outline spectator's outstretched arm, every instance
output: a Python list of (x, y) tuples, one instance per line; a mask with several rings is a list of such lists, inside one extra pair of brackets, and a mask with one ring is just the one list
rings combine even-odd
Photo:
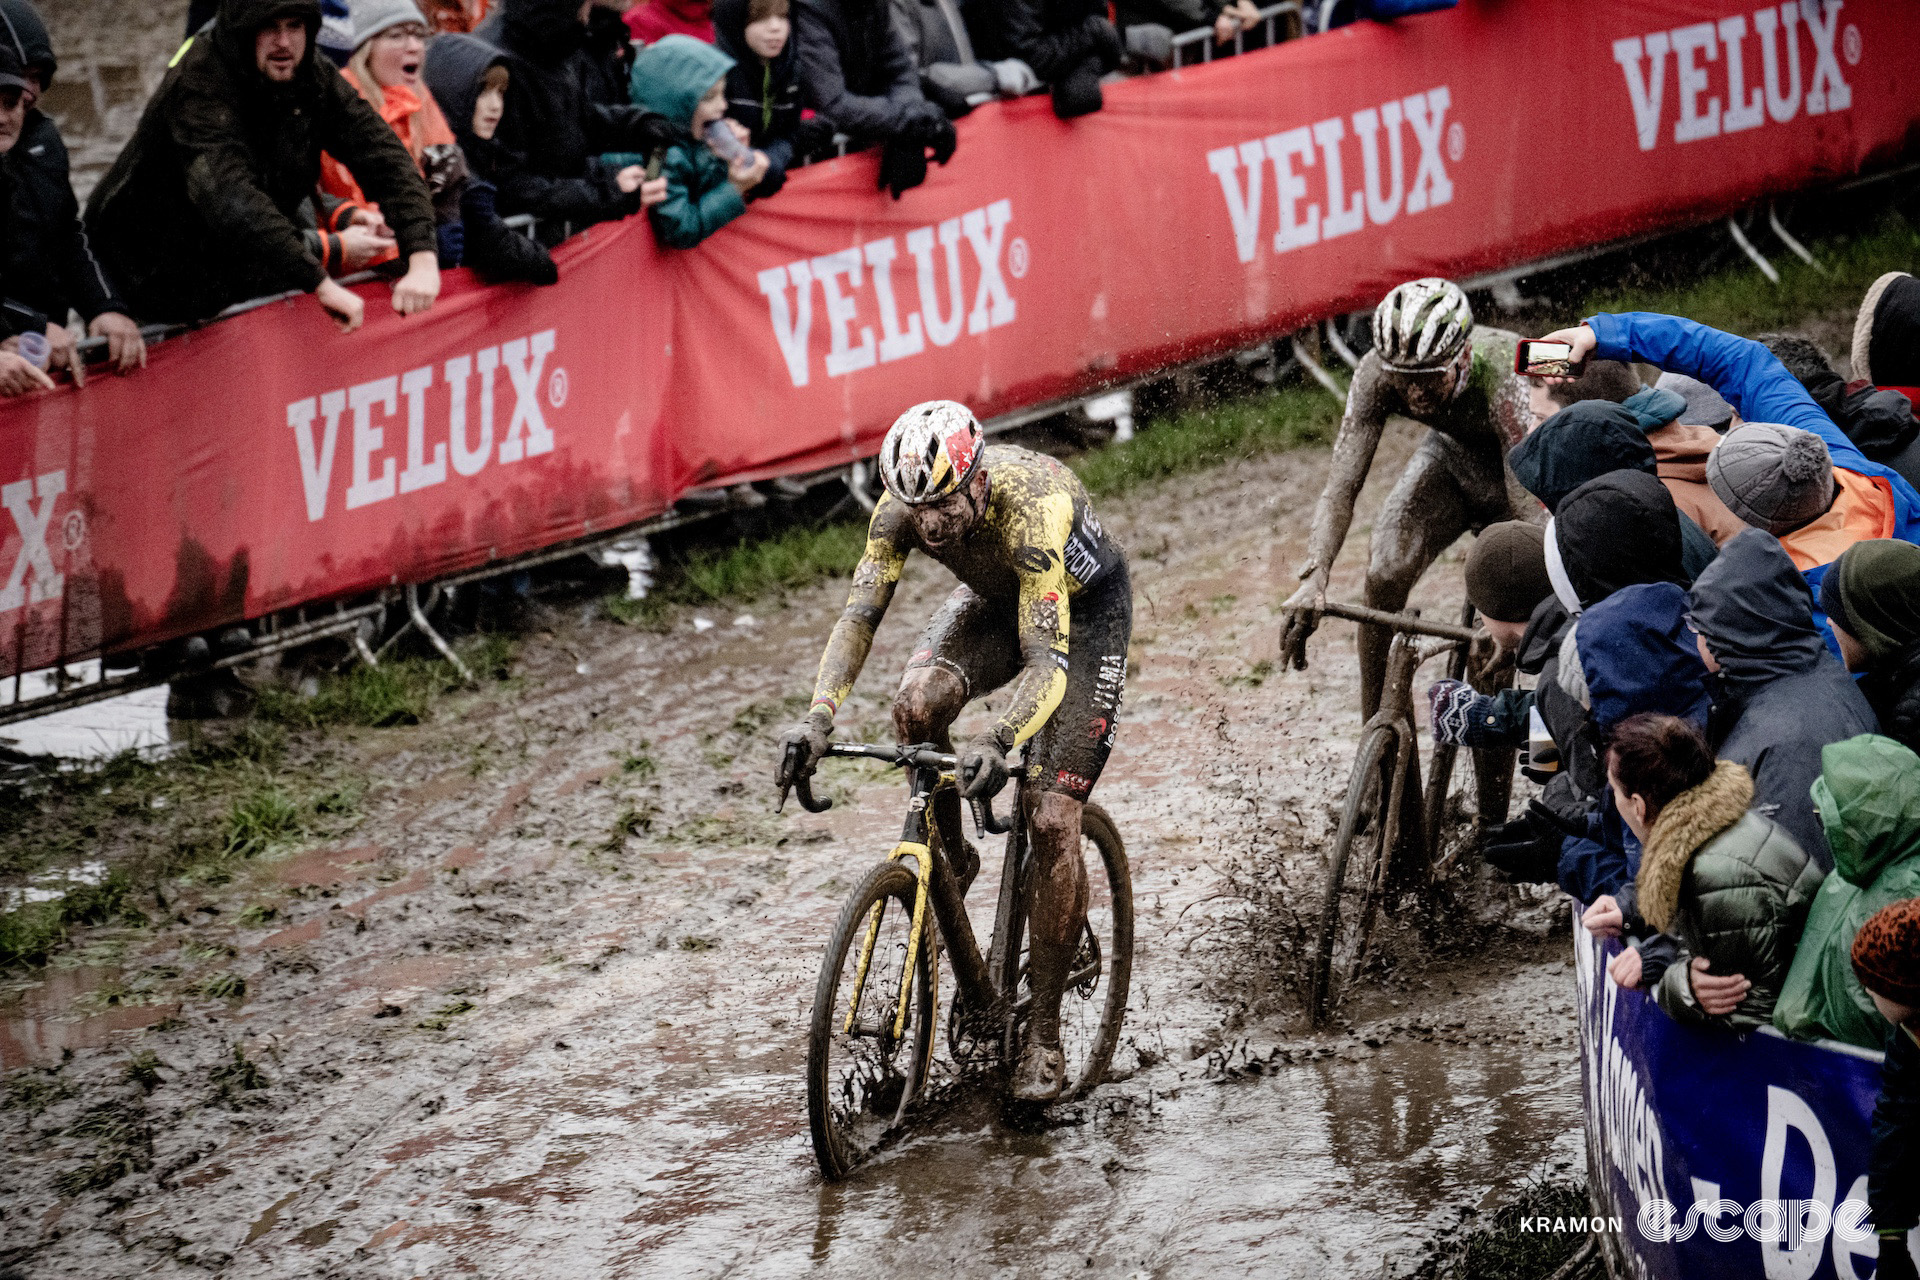
[[(800, 80), (806, 103), (849, 135), (869, 139), (885, 137), (895, 132), (901, 122), (901, 104), (921, 98), (916, 77), (903, 41), (896, 35), (888, 43), (888, 72), (893, 78), (886, 96), (860, 95), (848, 90), (839, 52), (830, 33), (800, 8), (794, 26)], [(906, 80), (902, 82), (896, 62), (906, 67)]]
[(732, 183), (723, 183), (697, 196), (693, 195), (687, 184), (691, 177), (690, 166), (671, 165), (666, 199), (649, 210), (649, 218), (659, 239), (672, 248), (691, 248), (747, 210), (744, 197)]
[(369, 199), (376, 205), (395, 238), (402, 261), (417, 253), (434, 253), (437, 247), (431, 198), (419, 170), (393, 130), (353, 88), (342, 75), (325, 76), (328, 86), (321, 108), (321, 136), (323, 148), (346, 166)]
[(227, 255), (249, 263), (250, 274), (270, 290), (315, 290), (326, 277), (320, 262), (309, 252), (301, 229), (288, 219), (253, 179), (253, 161), (242, 140), (247, 136), (243, 123), (227, 103), (211, 95), (182, 91), (166, 126), (185, 167), (184, 180), (187, 196)]
[(615, 181), (616, 171), (591, 158), (586, 176), (578, 178), (554, 178), (535, 172), (517, 156), (503, 152), (496, 184), (502, 214), (530, 212), (541, 218), (570, 220), (582, 224), (619, 218), (639, 210), (639, 195), (622, 192)]
[(1597, 358), (1648, 362), (1662, 369), (1698, 379), (1710, 385), (1747, 420), (1780, 423), (1821, 435), (1834, 465), (1855, 469), (1869, 461), (1817, 404), (1803, 386), (1764, 345), (1684, 318), (1652, 313), (1600, 313), (1586, 320), (1599, 342), (1594, 354)]

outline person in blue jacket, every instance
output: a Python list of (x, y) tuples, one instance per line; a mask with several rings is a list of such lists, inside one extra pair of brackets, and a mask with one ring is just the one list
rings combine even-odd
[[(1600, 314), (1548, 337), (1572, 345), (1575, 362), (1593, 358), (1643, 362), (1705, 382), (1730, 403), (1742, 420), (1709, 456), (1708, 474), (1716, 494), (1742, 519), (1777, 536), (1817, 597), (1827, 568), (1850, 544), (1875, 537), (1920, 543), (1920, 494), (1892, 468), (1869, 460), (1840, 429), (1785, 366), (1762, 344), (1679, 317), (1647, 313)], [(1822, 612), (1814, 617), (1834, 654), (1839, 652)]]

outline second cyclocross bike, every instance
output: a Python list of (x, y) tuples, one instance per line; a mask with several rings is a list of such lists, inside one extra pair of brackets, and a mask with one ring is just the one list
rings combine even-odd
[[(957, 992), (945, 1019), (948, 1050), (955, 1067), (1004, 1065), (1017, 1053), (1031, 999), (1026, 960), (1026, 927), (1032, 865), (1024, 768), (1014, 769), (1012, 814), (1004, 824), (994, 817), (990, 800), (973, 802), (976, 833), (1007, 833), (990, 946), (982, 956), (966, 908), (964, 891), (929, 813), (935, 792), (954, 785), (955, 756), (925, 745), (832, 744), (827, 757), (877, 759), (908, 771), (908, 810), (901, 840), (847, 897), (825, 950), (813, 1006), (808, 1048), (807, 1093), (812, 1140), (819, 1166), (828, 1179), (840, 1179), (900, 1131), (928, 1076), (938, 1046), (940, 958), (945, 957)], [(1088, 882), (1087, 919), (1062, 994), (1061, 1029), (1067, 1083), (1059, 1102), (1083, 1095), (1100, 1083), (1115, 1049), (1128, 998), (1133, 940), (1133, 908), (1127, 859), (1118, 831), (1105, 811), (1091, 802), (1083, 807), (1081, 855)], [(793, 789), (805, 809), (824, 812), (833, 801), (813, 797), (808, 779), (798, 776)]]

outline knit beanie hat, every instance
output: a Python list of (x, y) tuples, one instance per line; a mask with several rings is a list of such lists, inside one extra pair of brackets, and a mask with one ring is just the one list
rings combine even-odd
[(1920, 280), (1905, 272), (1890, 272), (1877, 279), (1869, 288), (1857, 315), (1852, 337), (1851, 356), (1854, 377), (1882, 386), (1907, 387), (1920, 386)]
[(1909, 1006), (1920, 1006), (1920, 897), (1892, 903), (1876, 912), (1862, 925), (1853, 942), (1851, 960), (1854, 971), (1863, 987), (1892, 1001)]
[(789, 0), (749, 0), (746, 26), (773, 17), (786, 17), (789, 13)]
[(1656, 388), (1677, 393), (1686, 404), (1678, 418), (1682, 422), (1691, 425), (1704, 425), (1723, 432), (1730, 423), (1734, 412), (1732, 406), (1711, 386), (1687, 376), (1671, 372), (1663, 373), (1655, 384)]
[(1920, 642), (1920, 546), (1897, 540), (1877, 539), (1858, 542), (1849, 547), (1823, 576), (1820, 592), (1821, 609), (1865, 648), (1870, 661), (1886, 660)]
[(1705, 470), (1712, 490), (1736, 517), (1749, 525), (1781, 537), (1824, 515), (1833, 500), (1834, 486), (1831, 462), (1824, 442), (1811, 432), (1778, 424), (1750, 422), (1732, 430), (1708, 456)]
[(353, 41), (356, 49), (382, 32), (396, 26), (411, 23), (430, 28), (427, 20), (413, 0), (351, 0), (350, 6), (353, 25)]
[(1475, 540), (1465, 563), (1466, 596), (1484, 616), (1506, 623), (1527, 623), (1539, 602), (1554, 593), (1547, 571), (1544, 550), (1544, 530), (1539, 526), (1518, 520), (1491, 524)]

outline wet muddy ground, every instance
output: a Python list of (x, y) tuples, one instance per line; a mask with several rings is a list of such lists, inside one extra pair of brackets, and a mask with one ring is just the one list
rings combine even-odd
[[(1558, 906), (1488, 891), (1435, 932), (1459, 941), (1360, 997), (1341, 1029), (1310, 1034), (1270, 963), (1287, 934), (1230, 887), (1263, 884), (1262, 908), (1313, 889), (1358, 726), (1350, 627), (1327, 624), (1308, 673), (1276, 674), (1277, 602), (1289, 591), (1327, 454), (1313, 449), (1173, 480), (1101, 505), (1135, 561), (1136, 635), (1118, 750), (1098, 792), (1129, 843), (1138, 915), (1133, 997), (1112, 1081), (1038, 1130), (1004, 1125), (988, 1090), (957, 1086), (911, 1137), (846, 1184), (820, 1182), (805, 1134), (804, 1033), (820, 953), (842, 896), (898, 833), (900, 782), (880, 765), (827, 765), (832, 812), (771, 814), (772, 736), (801, 709), (843, 588), (828, 585), (646, 634), (581, 614), (524, 641), (514, 679), (413, 728), (358, 731), (343, 746), (375, 780), (351, 839), (252, 866), (233, 884), (182, 890), (153, 928), (93, 931), (36, 985), (15, 984), (0, 1039), (9, 1085), (0, 1121), (0, 1263), (28, 1276), (241, 1276), (1042, 1275), (1377, 1275), (1402, 1269), (1460, 1206), (1502, 1202), (1536, 1171), (1581, 1158), (1570, 966)], [(923, 622), (948, 587), (941, 570), (914, 564), (841, 734), (883, 735), (888, 694)], [(1389, 434), (1334, 590), (1357, 596), (1366, 521), (1415, 439), (1404, 425)], [(1416, 601), (1439, 613), (1457, 609), (1458, 560), (1446, 562)], [(984, 937), (998, 847), (971, 898)]]

